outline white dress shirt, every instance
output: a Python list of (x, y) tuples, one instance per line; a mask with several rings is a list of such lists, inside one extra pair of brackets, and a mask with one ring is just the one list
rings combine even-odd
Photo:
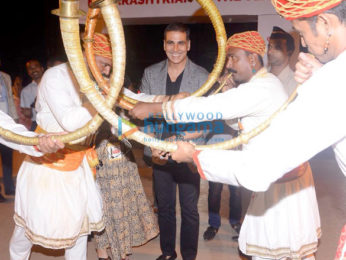
[(290, 96), (296, 88), (298, 84), (295, 80), (294, 77), (294, 72), (290, 67), (288, 64), (280, 73), (277, 77), (279, 78), (279, 79), (283, 84), (285, 88), (287, 95)]

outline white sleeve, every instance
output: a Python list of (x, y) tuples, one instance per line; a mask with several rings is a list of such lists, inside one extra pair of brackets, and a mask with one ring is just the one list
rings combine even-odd
[[(7, 130), (9, 130), (17, 134), (18, 134), (30, 137), (36, 136), (37, 135), (33, 132), (29, 131), (22, 125), (18, 124), (17, 125), (11, 117), (1, 111), (0, 112), (0, 123), (1, 127)], [(4, 139), (3, 137), (0, 137), (0, 143), (11, 148), (30, 155), (37, 156), (42, 156), (42, 153), (36, 151), (33, 147), (34, 146), (24, 145), (18, 144)]]
[(162, 107), (164, 116), (167, 122), (174, 123), (180, 123), (196, 122), (231, 119), (247, 116), (256, 111), (260, 110), (262, 105), (268, 103), (267, 99), (271, 96), (269, 92), (262, 88), (254, 88), (250, 82), (237, 88), (231, 89), (225, 92), (206, 97), (189, 97), (184, 99), (163, 103)]
[(345, 135), (344, 139), (337, 143), (333, 146), (333, 149), (335, 153), (335, 157), (338, 164), (341, 170), (345, 176), (346, 178), (346, 137)]
[(153, 102), (153, 101), (156, 96), (154, 95), (150, 95), (143, 93), (139, 93), (137, 94), (133, 92), (126, 88), (123, 88), (122, 91), (123, 94), (133, 99), (143, 102)]
[(40, 91), (55, 118), (64, 130), (70, 132), (82, 127), (88, 122), (92, 119), (92, 117), (87, 109), (83, 107), (80, 101), (76, 102), (76, 95), (78, 95), (70, 79), (65, 76), (61, 71), (56, 69), (54, 70), (49, 70), (45, 73), (40, 85)]
[[(344, 100), (346, 93), (344, 73), (338, 73), (337, 69), (333, 68), (313, 77), (302, 86), (296, 99), (288, 108), (274, 119), (270, 127), (260, 134), (246, 151), (222, 151), (208, 150), (200, 152), (194, 159), (199, 168), (200, 174), (210, 180), (232, 184), (238, 182), (248, 189), (256, 191), (265, 191), (271, 183), (275, 181), (294, 168), (298, 166), (329, 146), (344, 139), (346, 131), (346, 123), (343, 118), (346, 110), (346, 104)], [(345, 67), (340, 65), (340, 69)]]

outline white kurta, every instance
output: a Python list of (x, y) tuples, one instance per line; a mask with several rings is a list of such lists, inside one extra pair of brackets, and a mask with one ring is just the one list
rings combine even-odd
[[(16, 124), (14, 120), (9, 116), (3, 112), (1, 110), (0, 113), (0, 126), (5, 129), (14, 132), (14, 133), (30, 137), (33, 137), (37, 135), (34, 132), (28, 131), (24, 126), (20, 124)], [(7, 140), (0, 136), (0, 143), (18, 151), (22, 153), (25, 153), (34, 156), (42, 156), (42, 152), (38, 152), (30, 145), (23, 145), (12, 142)]]
[(296, 88), (296, 87), (298, 83), (295, 81), (294, 76), (294, 70), (293, 72), (289, 65), (287, 65), (280, 73), (277, 77), (279, 78), (279, 79), (283, 84), (287, 94), (290, 96)]
[[(248, 132), (264, 121), (287, 100), (287, 95), (281, 83), (273, 74), (269, 73), (264, 67), (247, 83), (240, 85), (236, 88), (231, 89), (225, 92), (206, 97), (190, 97), (179, 100), (167, 102), (167, 105), (163, 104), (163, 113), (167, 122), (177, 123), (198, 122), (216, 120), (231, 120), (228, 122), (232, 128), (233, 119), (241, 118), (241, 122), (244, 128), (244, 132)], [(249, 143), (255, 142), (253, 138)]]
[[(284, 257), (290, 257), (294, 259), (313, 253), (317, 250), (317, 243), (320, 236), (320, 221), (314, 185), (310, 167), (307, 162), (296, 170), (302, 175), (294, 180), (282, 182), (271, 185), (268, 191), (260, 193), (254, 193), (240, 231), (239, 242), (240, 251), (248, 255), (276, 259)], [(227, 92), (205, 98), (191, 98), (169, 103), (162, 107), (166, 108), (164, 115), (170, 121), (186, 121), (196, 113), (195, 121), (203, 116), (197, 116), (198, 112), (204, 115), (221, 114), (223, 119), (232, 119), (240, 117), (245, 132), (252, 130), (274, 113), (287, 99), (287, 95), (283, 86), (277, 78), (264, 69), (256, 74), (249, 82)], [(258, 141), (256, 136), (248, 144), (243, 146), (244, 150), (249, 149)], [(224, 160), (223, 167), (232, 168), (232, 164)], [(235, 177), (230, 184), (237, 185), (237, 181)], [(257, 174), (255, 168), (253, 174)], [(213, 159), (208, 161), (212, 163)]]
[[(33, 243), (55, 249), (72, 247), (80, 236), (89, 234), (92, 230), (99, 231), (103, 229), (102, 216), (102, 200), (86, 158), (85, 157), (79, 168), (73, 171), (61, 171), (49, 168), (33, 162), (27, 158), (23, 163), (18, 173), (15, 206), (15, 214), (14, 218), (17, 225), (21, 226), (25, 229), (26, 235)], [(92, 118), (89, 112), (82, 106), (79, 94), (79, 90), (66, 63), (47, 70), (42, 79), (39, 88), (36, 106), (38, 112), (37, 117), (37, 122), (45, 131), (52, 132), (72, 131), (81, 127)]]
[[(334, 60), (325, 65), (313, 74), (311, 78), (298, 89), (298, 96), (285, 110), (272, 121), (271, 126), (256, 138), (256, 143), (245, 151), (218, 151), (212, 150), (202, 151), (198, 156), (198, 162), (200, 169), (208, 180), (230, 184), (239, 183), (248, 189), (256, 191), (265, 191), (274, 182), (288, 172), (326, 148), (332, 145), (338, 162), (342, 171), (346, 176), (346, 122), (345, 118), (346, 104), (345, 100), (346, 94), (346, 75), (344, 71), (346, 64), (346, 50)], [(233, 165), (227, 168), (226, 165)]]

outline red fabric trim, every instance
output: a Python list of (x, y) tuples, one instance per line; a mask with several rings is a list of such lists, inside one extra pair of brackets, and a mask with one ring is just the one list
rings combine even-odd
[(335, 260), (342, 260), (346, 259), (346, 252), (343, 256), (342, 253), (343, 250), (346, 246), (346, 225), (345, 225), (342, 230), (340, 237), (338, 246), (335, 258)]
[(33, 145), (33, 148), (38, 152), (42, 152), (38, 147), (37, 145)]
[(197, 167), (198, 172), (200, 175), (202, 179), (206, 179), (205, 175), (203, 171), (199, 161), (198, 156), (201, 152), (202, 151), (195, 151), (193, 155), (193, 160)]

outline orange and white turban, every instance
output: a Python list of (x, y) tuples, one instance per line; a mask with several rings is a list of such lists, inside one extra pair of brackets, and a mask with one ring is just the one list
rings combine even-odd
[(300, 18), (305, 18), (315, 16), (340, 4), (344, 0), (272, 0), (272, 3), (278, 14), (282, 16), (288, 20), (292, 20)]
[(256, 53), (264, 57), (266, 49), (266, 45), (264, 40), (261, 36), (257, 31), (248, 31), (244, 32), (235, 34), (228, 39), (227, 44), (227, 48), (232, 47), (238, 48), (254, 53)]
[(94, 54), (100, 56), (112, 59), (111, 45), (109, 39), (106, 35), (99, 33), (95, 33), (94, 36), (93, 42), (93, 46)]

